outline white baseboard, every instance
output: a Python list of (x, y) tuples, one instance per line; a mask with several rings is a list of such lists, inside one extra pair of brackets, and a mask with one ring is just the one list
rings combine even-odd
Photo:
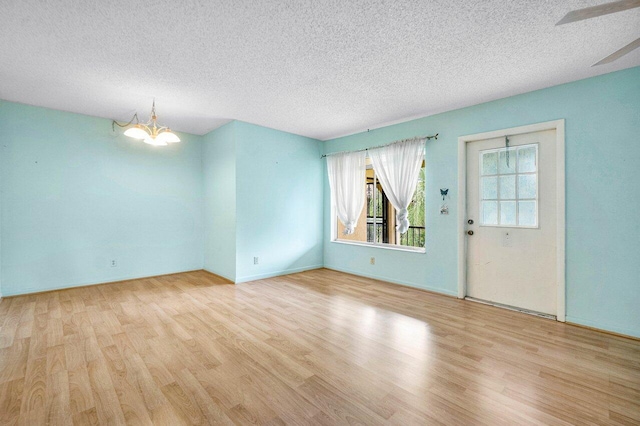
[(457, 297), (457, 291), (449, 291), (439, 288), (421, 285), (411, 282), (400, 280), (395, 279), (388, 277), (372, 274), (368, 274), (350, 270), (345, 268), (336, 267), (328, 265), (325, 265), (324, 268), (350, 274), (378, 280), (413, 288), (420, 289), (424, 290), (449, 296)]
[(214, 275), (221, 277), (231, 282), (231, 283), (235, 283), (235, 280), (227, 276), (209, 269), (205, 268), (203, 268), (203, 270)]
[(633, 330), (629, 328), (612, 325), (605, 323), (600, 323), (571, 316), (567, 314), (566, 318), (566, 322), (584, 326), (594, 329), (603, 330), (601, 331), (610, 332), (631, 337), (636, 339), (640, 338), (640, 329)]
[(258, 280), (268, 278), (285, 275), (306, 271), (308, 270), (319, 269), (325, 267), (322, 265), (312, 265), (308, 266), (277, 271), (260, 274), (236, 278), (236, 284), (246, 282)]
[(43, 288), (28, 288), (23, 291), (13, 293), (5, 294), (5, 297), (9, 297), (40, 293), (52, 291), (70, 289), (79, 287), (83, 287), (106, 284), (114, 283), (131, 280), (149, 278), (188, 272), (194, 272), (202, 269), (194, 269), (175, 271), (164, 272), (151, 275), (146, 274), (142, 275), (127, 276), (114, 278), (107, 281), (77, 283), (66, 286), (59, 286)]

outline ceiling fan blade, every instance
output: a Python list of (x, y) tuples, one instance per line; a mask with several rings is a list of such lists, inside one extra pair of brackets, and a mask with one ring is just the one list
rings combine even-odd
[(640, 38), (639, 38), (608, 56), (596, 63), (591, 66), (596, 66), (613, 62), (623, 56), (640, 47)]
[(621, 0), (599, 5), (585, 8), (572, 11), (566, 14), (561, 20), (556, 23), (556, 26), (564, 24), (578, 21), (592, 18), (604, 15), (618, 12), (638, 7), (640, 7), (640, 0)]

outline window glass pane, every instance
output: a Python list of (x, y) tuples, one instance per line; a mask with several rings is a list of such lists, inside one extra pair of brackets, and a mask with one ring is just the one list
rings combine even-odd
[(518, 198), (521, 199), (532, 198), (536, 198), (537, 184), (537, 175), (518, 175)]
[(424, 161), (417, 180), (416, 188), (411, 202), (407, 208), (410, 225), (409, 230), (403, 234), (399, 234), (396, 229), (396, 212), (376, 178), (374, 170), (370, 168), (366, 169), (365, 188), (365, 199), (366, 203), (360, 216), (354, 234), (344, 235), (345, 226), (336, 218), (337, 228), (336, 240), (343, 241), (367, 242), (373, 245), (397, 246), (404, 246), (420, 248), (424, 248), (426, 236), (425, 227), (425, 173)]
[(424, 226), (425, 222), (425, 170), (423, 166), (420, 170), (416, 187), (412, 200), (408, 207), (408, 216), (411, 226)]
[(516, 201), (500, 201), (500, 225), (516, 225)]
[(537, 226), (536, 213), (536, 201), (519, 201), (519, 225), (526, 226)]
[(482, 199), (497, 199), (497, 177), (482, 177)]
[(508, 176), (499, 176), (500, 194), (500, 199), (516, 199), (515, 188), (515, 175), (510, 175)]
[(484, 225), (498, 225), (497, 205), (497, 201), (483, 201), (482, 204), (483, 209), (482, 218)]
[(522, 148), (518, 150), (518, 172), (532, 172), (536, 171), (536, 152), (537, 150), (535, 146), (530, 147)]
[(493, 152), (491, 153), (484, 153), (482, 157), (482, 174), (485, 175), (493, 174), (497, 174), (497, 168), (498, 152)]
[[(408, 207), (408, 218), (410, 222), (410, 226), (406, 233), (399, 235), (397, 239), (395, 226), (388, 226), (389, 242), (395, 241), (395, 244), (414, 247), (424, 247), (425, 243), (425, 170), (423, 166), (420, 171), (416, 188), (411, 202)], [(391, 220), (395, 220), (396, 215), (395, 210), (391, 205), (389, 216)]]
[[(515, 173), (515, 167), (517, 159), (516, 156), (516, 148), (510, 148), (507, 150), (503, 150), (499, 152), (499, 156), (498, 171), (501, 174)], [(509, 160), (507, 165), (507, 152), (509, 153), (508, 160)]]

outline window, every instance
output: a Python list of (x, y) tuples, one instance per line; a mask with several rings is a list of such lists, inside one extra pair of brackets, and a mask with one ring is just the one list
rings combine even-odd
[(425, 176), (424, 161), (420, 171), (416, 188), (412, 201), (408, 208), (408, 216), (410, 223), (410, 227), (406, 233), (401, 235), (396, 230), (396, 210), (389, 201), (378, 181), (369, 159), (367, 157), (367, 166), (365, 182), (365, 204), (354, 233), (350, 235), (343, 235), (344, 227), (336, 217), (337, 229), (337, 241), (358, 243), (395, 248), (404, 248), (410, 250), (422, 250), (425, 246)]
[(481, 226), (532, 227), (538, 227), (538, 171), (537, 167), (538, 147), (537, 143), (523, 146), (480, 151), (480, 171), (481, 175), (480, 184), (480, 210)]

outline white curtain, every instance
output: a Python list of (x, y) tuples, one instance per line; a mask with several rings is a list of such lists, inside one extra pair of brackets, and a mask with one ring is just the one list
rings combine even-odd
[(335, 205), (338, 217), (345, 227), (344, 234), (353, 234), (359, 217), (364, 205), (365, 195), (366, 152), (362, 151), (360, 152), (351, 152), (335, 154), (327, 156), (327, 167), (331, 192), (332, 202)]
[(416, 189), (418, 177), (424, 157), (425, 138), (415, 138), (398, 142), (379, 148), (369, 149), (369, 155), (376, 175), (387, 197), (397, 211), (396, 229), (403, 235), (410, 227), (407, 210)]

